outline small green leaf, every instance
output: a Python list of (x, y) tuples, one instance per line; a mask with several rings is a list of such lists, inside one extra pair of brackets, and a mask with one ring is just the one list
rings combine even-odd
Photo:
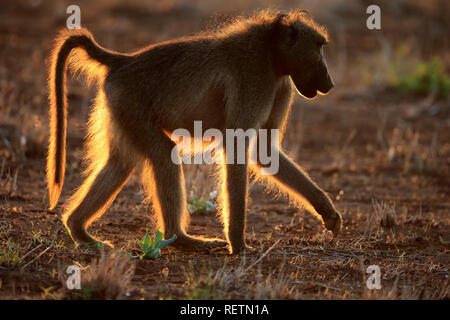
[(160, 249), (154, 249), (156, 250), (152, 250), (149, 256), (151, 258), (155, 259), (155, 260), (159, 257), (161, 252), (160, 253)]
[(153, 243), (152, 249), (154, 249), (158, 248), (158, 246), (160, 242), (160, 241), (164, 239), (164, 236), (162, 232), (158, 230), (156, 230), (155, 233), (155, 239)]
[(150, 250), (152, 243), (151, 239), (149, 235), (149, 230), (147, 227), (146, 231), (142, 244), (144, 244), (140, 247), (143, 249), (144, 253), (146, 253)]
[(166, 246), (174, 242), (177, 238), (176, 234), (175, 234), (169, 239), (165, 240), (161, 240), (159, 246), (160, 250), (161, 249)]
[(164, 235), (161, 231), (157, 230), (155, 232), (155, 238), (153, 242), (150, 237), (148, 229), (146, 229), (146, 233), (142, 241), (137, 243), (141, 248), (143, 252), (137, 256), (131, 256), (140, 259), (149, 258), (156, 259), (160, 256), (162, 248), (170, 244), (176, 240), (176, 236), (174, 233), (173, 237), (167, 240), (162, 240), (164, 239)]

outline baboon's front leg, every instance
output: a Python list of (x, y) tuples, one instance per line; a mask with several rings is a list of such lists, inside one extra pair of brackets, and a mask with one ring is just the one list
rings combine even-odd
[(331, 200), (308, 176), (302, 169), (287, 157), (284, 153), (280, 151), (279, 156), (279, 170), (273, 177), (276, 183), (281, 184), (289, 193), (293, 193), (305, 197), (315, 210), (322, 218), (327, 229), (333, 232), (334, 236), (338, 234), (340, 230), (342, 222), (342, 218), (339, 212), (335, 208)]
[(238, 253), (245, 248), (245, 231), (246, 221), (247, 201), (248, 185), (247, 164), (225, 164), (226, 178), (226, 190), (228, 201), (228, 220), (225, 216), (225, 232), (227, 239), (231, 246), (231, 253)]

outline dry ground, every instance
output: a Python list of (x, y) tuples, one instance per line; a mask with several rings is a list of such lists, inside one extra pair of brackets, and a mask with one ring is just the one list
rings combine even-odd
[[(290, 155), (307, 170), (315, 181), (327, 191), (343, 214), (345, 227), (337, 239), (331, 239), (316, 219), (309, 213), (291, 206), (286, 198), (265, 192), (263, 187), (252, 184), (248, 217), (247, 241), (260, 252), (245, 258), (228, 255), (225, 250), (188, 254), (171, 248), (164, 249), (159, 260), (135, 260), (119, 256), (107, 257), (84, 273), (84, 284), (92, 276), (90, 288), (74, 294), (64, 290), (62, 280), (67, 266), (75, 263), (87, 268), (99, 256), (87, 249), (76, 249), (59, 221), (60, 208), (49, 212), (45, 184), (45, 153), (47, 134), (47, 101), (45, 62), (54, 33), (65, 23), (67, 2), (61, 1), (6, 1), (0, 13), (0, 299), (124, 298), (129, 299), (238, 298), (307, 299), (370, 299), (374, 298), (429, 299), (449, 299), (450, 213), (450, 116), (449, 101), (401, 93), (386, 89), (384, 73), (400, 40), (413, 48), (413, 55), (428, 57), (438, 51), (449, 71), (449, 43), (443, 36), (449, 29), (441, 6), (449, 6), (446, 2), (432, 1), (427, 4), (399, 1), (398, 8), (383, 1), (383, 31), (376, 36), (365, 28), (365, 2), (338, 2), (325, 12), (312, 1), (284, 1), (282, 7), (307, 7), (328, 27), (334, 41), (327, 50), (330, 68), (337, 85), (330, 95), (311, 101), (297, 100), (293, 108), (284, 144)], [(240, 1), (230, 1), (228, 7), (218, 2), (160, 1), (158, 5), (143, 5), (137, 1), (81, 2), (82, 21), (106, 47), (127, 51), (154, 42), (198, 31), (225, 17), (268, 5), (267, 0), (248, 6)], [(142, 238), (146, 228), (151, 228), (151, 204), (144, 204), (137, 177), (134, 177), (120, 194), (110, 209), (91, 229), (94, 234), (129, 252), (137, 252), (136, 240)], [(81, 183), (83, 127), (92, 95), (83, 84), (74, 81), (69, 86), (69, 124), (67, 173), (62, 202)], [(189, 233), (222, 237), (220, 225), (213, 212), (208, 214), (193, 214)], [(187, 168), (187, 188), (198, 197), (214, 190), (214, 185), (207, 183), (209, 168)], [(366, 289), (366, 267), (377, 264), (382, 271), (381, 290)], [(106, 272), (106, 283), (115, 288), (107, 292), (93, 288), (102, 272)]]

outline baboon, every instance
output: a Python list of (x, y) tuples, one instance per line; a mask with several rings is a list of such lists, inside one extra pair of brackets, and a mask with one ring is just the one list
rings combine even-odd
[[(228, 245), (231, 253), (238, 253), (247, 248), (245, 244), (246, 216), (249, 174), (257, 176), (263, 164), (221, 164), (221, 214), (226, 240), (195, 237), (186, 234), (189, 218), (182, 165), (171, 162), (171, 152), (176, 144), (169, 136), (177, 127), (192, 130), (194, 120), (201, 120), (204, 128), (230, 129), (280, 129), (280, 137), (284, 132), (295, 89), (306, 98), (313, 99), (318, 93), (327, 94), (334, 86), (327, 69), (322, 48), (327, 42), (327, 32), (303, 11), (283, 13), (272, 11), (261, 11), (249, 17), (238, 18), (216, 30), (152, 45), (136, 52), (124, 54), (108, 50), (99, 45), (87, 29), (61, 31), (51, 56), (49, 84), (50, 90), (50, 134), (47, 165), (47, 173), (50, 207), (54, 209), (60, 195), (65, 173), (67, 114), (67, 104), (65, 90), (66, 64), (74, 71), (80, 71), (98, 85), (98, 94), (90, 115), (86, 147), (87, 168), (85, 181), (69, 200), (63, 215), (63, 221), (75, 243), (91, 244), (100, 241), (88, 234), (87, 228), (105, 212), (136, 167), (142, 165), (142, 180), (147, 196), (152, 198), (158, 219), (158, 227), (168, 237), (177, 234), (177, 240), (172, 244), (184, 250), (195, 250)], [(340, 231), (342, 218), (327, 195), (285, 153), (280, 152), (278, 173), (262, 178), (271, 186), (286, 193), (294, 200), (304, 200), (322, 220), (326, 228), (336, 234)]]

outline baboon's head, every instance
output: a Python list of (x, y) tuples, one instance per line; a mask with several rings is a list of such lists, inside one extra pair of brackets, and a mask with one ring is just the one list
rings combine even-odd
[(274, 55), (276, 68), (280, 73), (290, 75), (298, 91), (305, 97), (310, 99), (315, 97), (318, 92), (323, 94), (327, 93), (335, 86), (328, 72), (323, 52), (323, 47), (327, 42), (327, 33), (325, 29), (314, 22), (308, 15), (303, 12), (296, 12), (288, 14), (280, 14), (277, 18), (274, 25), (275, 33), (275, 37), (274, 42), (275, 46)]

